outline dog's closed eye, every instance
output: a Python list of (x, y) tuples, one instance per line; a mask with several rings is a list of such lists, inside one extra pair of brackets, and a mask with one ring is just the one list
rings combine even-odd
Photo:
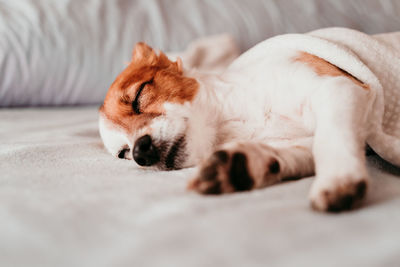
[(136, 96), (133, 102), (132, 101), (132, 106), (133, 110), (136, 114), (140, 114), (142, 113), (140, 109), (140, 100), (139, 102), (140, 96), (143, 90), (147, 84), (151, 84), (153, 81), (153, 79), (150, 80), (145, 82), (141, 84), (136, 94)]

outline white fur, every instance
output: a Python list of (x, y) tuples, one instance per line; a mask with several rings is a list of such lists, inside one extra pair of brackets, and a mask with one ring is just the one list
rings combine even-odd
[[(99, 121), (99, 129), (100, 135), (107, 150), (113, 155), (117, 158), (120, 151), (125, 148), (132, 148), (132, 141), (126, 133), (120, 128), (116, 125), (109, 121), (107, 119), (104, 115), (100, 114)], [(131, 155), (128, 155), (129, 159), (132, 159)]]

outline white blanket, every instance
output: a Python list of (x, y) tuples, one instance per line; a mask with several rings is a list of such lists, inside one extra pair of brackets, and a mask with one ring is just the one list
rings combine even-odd
[(330, 28), (312, 32), (310, 35), (324, 39), (339, 47), (331, 50), (328, 45), (322, 47), (329, 50), (322, 52), (326, 56), (325, 52), (330, 54), (327, 59), (353, 75), (369, 85), (374, 94), (371, 94), (372, 110), (365, 111), (370, 113), (370, 123), (367, 136), (367, 143), (382, 157), (393, 164), (400, 166), (400, 32), (370, 36), (357, 31), (343, 28)]
[(278, 36), (267, 40), (257, 45), (266, 55), (257, 55), (257, 57), (279, 53), (283, 49), (293, 49), (310, 53), (322, 58), (348, 72), (366, 84), (370, 86), (369, 98), (370, 102), (365, 111), (368, 115), (369, 124), (366, 128), (367, 143), (382, 157), (393, 164), (400, 166), (400, 32), (371, 36), (354, 30), (342, 28), (328, 28), (305, 34), (290, 34)]
[(372, 181), (365, 205), (359, 210), (336, 215), (315, 213), (310, 209), (307, 197), (313, 178), (290, 182), (255, 191), (214, 197), (201, 196), (185, 190), (188, 180), (194, 173), (194, 169), (166, 172), (138, 171), (130, 161), (117, 159), (104, 150), (97, 129), (97, 107), (82, 108), (25, 109), (0, 110), (0, 267), (61, 267), (158, 266), (162, 267), (289, 266), (397, 266), (399, 261), (400, 189), (400, 170), (392, 167), (375, 157), (368, 159)]

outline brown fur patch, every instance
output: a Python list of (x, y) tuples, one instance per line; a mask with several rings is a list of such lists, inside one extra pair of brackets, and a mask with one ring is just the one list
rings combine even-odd
[[(138, 43), (134, 49), (132, 61), (116, 79), (110, 87), (100, 111), (110, 120), (114, 123), (129, 131), (133, 131), (145, 126), (155, 117), (161, 115), (165, 112), (163, 104), (167, 102), (181, 104), (187, 101), (192, 101), (198, 90), (198, 84), (196, 80), (192, 78), (183, 76), (182, 70), (180, 64), (176, 62), (171, 62), (166, 55), (161, 52), (157, 55), (153, 49), (143, 43)], [(139, 105), (141, 114), (136, 114), (132, 108), (132, 104), (141, 85), (141, 84), (153, 80), (145, 86), (140, 95)]]
[(293, 59), (297, 62), (302, 62), (312, 68), (317, 75), (322, 76), (331, 76), (335, 77), (340, 76), (344, 76), (349, 78), (356, 84), (367, 90), (369, 89), (369, 86), (347, 72), (319, 57), (302, 51), (298, 56)]

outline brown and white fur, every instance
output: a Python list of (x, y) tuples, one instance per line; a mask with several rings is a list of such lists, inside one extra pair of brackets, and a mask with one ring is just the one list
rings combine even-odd
[(365, 137), (362, 130), (367, 125), (364, 110), (369, 92), (369, 87), (339, 68), (320, 58), (302, 51), (288, 50), (284, 53), (266, 58), (257, 57), (257, 47), (250, 50), (233, 63), (236, 68), (229, 68), (221, 75), (206, 74), (184, 69), (180, 60), (172, 62), (162, 52), (158, 53), (144, 43), (138, 43), (134, 49), (132, 60), (111, 86), (100, 110), (100, 133), (106, 149), (116, 157), (130, 159), (147, 168), (166, 170), (183, 168), (198, 165), (198, 172), (188, 185), (189, 189), (204, 194), (218, 194), (262, 188), (288, 178), (298, 178), (317, 175), (309, 195), (313, 209), (324, 211), (338, 211), (351, 208), (364, 197), (368, 182), (368, 174), (365, 161)]

